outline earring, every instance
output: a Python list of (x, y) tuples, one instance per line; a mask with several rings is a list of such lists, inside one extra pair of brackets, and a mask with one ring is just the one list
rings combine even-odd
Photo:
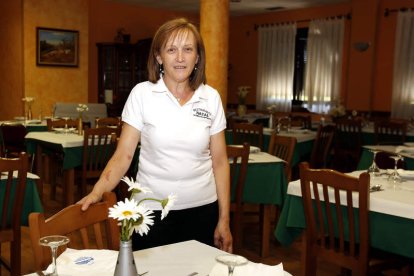
[(197, 69), (197, 64), (195, 64), (194, 71), (197, 71), (198, 67)]
[(159, 64), (159, 72), (160, 76), (163, 75), (164, 75), (164, 71), (163, 64)]

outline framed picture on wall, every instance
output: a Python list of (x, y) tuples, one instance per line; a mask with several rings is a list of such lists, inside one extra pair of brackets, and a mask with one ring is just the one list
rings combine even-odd
[(77, 67), (79, 63), (79, 31), (57, 29), (40, 27), (36, 27), (36, 64), (39, 66), (66, 66)]

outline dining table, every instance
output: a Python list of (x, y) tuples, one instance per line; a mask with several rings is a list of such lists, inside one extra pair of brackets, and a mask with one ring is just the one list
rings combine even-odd
[[(309, 160), (310, 156), (316, 136), (317, 132), (312, 130), (303, 129), (299, 129), (283, 130), (279, 131), (278, 135), (292, 137), (296, 138), (297, 142), (294, 151), (292, 159), (292, 168), (298, 164), (302, 161)], [(272, 134), (276, 131), (271, 128), (263, 128), (263, 151), (267, 152), (268, 151), (270, 139)], [(231, 130), (228, 130), (225, 132), (226, 144), (229, 145), (233, 144), (233, 134)]]
[[(370, 246), (384, 251), (389, 252), (410, 258), (414, 258), (414, 240), (412, 237), (412, 231), (414, 228), (414, 171), (399, 170), (403, 178), (403, 182), (394, 182), (388, 180), (388, 171), (371, 179), (370, 186), (379, 185), (380, 189), (376, 189), (370, 193), (369, 217), (370, 241)], [(287, 191), (287, 195), (274, 234), (277, 240), (284, 246), (288, 246), (303, 233), (306, 226), (301, 194), (300, 179), (289, 183)], [(366, 170), (348, 173), (352, 176), (357, 177)], [(353, 194), (353, 201), (357, 202), (358, 194)]]
[[(43, 208), (40, 196), (39, 195), (37, 187), (37, 181), (39, 181), (39, 177), (36, 175), (31, 173), (27, 173), (26, 187), (25, 189), (21, 219), (21, 225), (28, 226), (28, 217), (31, 212), (43, 212)], [(4, 202), (5, 190), (6, 185), (2, 185), (2, 182), (6, 182), (7, 176), (2, 174), (0, 177), (0, 202)], [(13, 182), (11, 194), (12, 198), (15, 193), (16, 183), (17, 182)], [(0, 204), (0, 214), (3, 210), (3, 206), (4, 205)]]
[[(62, 164), (64, 184), (63, 186), (64, 194), (64, 204), (69, 205), (75, 203), (74, 193), (75, 187), (75, 168), (82, 165), (83, 141), (83, 135), (78, 135), (77, 133), (56, 131), (46, 132), (30, 132), (25, 136), (27, 151), (30, 153), (35, 153), (35, 159), (36, 169), (39, 176), (41, 184), (39, 186), (43, 189), (42, 181), (44, 181), (44, 166), (42, 157), (43, 153), (48, 154), (59, 154), (63, 157)], [(38, 191), (43, 194), (42, 190)]]
[(381, 151), (397, 155), (398, 154), (404, 158), (405, 168), (410, 170), (414, 170), (414, 142), (408, 142), (403, 145), (363, 145), (360, 160), (357, 167), (357, 170), (366, 170), (372, 164), (374, 153), (373, 155), (373, 151)]
[[(194, 240), (181, 242), (140, 250), (133, 252), (133, 256), (138, 275), (153, 276), (165, 275), (172, 276), (202, 276), (209, 275), (214, 276), (227, 275), (227, 267), (223, 264), (217, 262), (215, 257), (227, 253), (221, 250)], [(114, 275), (114, 272), (118, 255), (118, 251), (110, 250), (105, 250), (87, 249), (79, 250), (68, 248), (57, 258), (57, 268), (60, 275), (83, 275), (93, 276)], [(235, 276), (238, 270), (256, 271), (258, 273), (248, 275), (277, 276), (287, 276), (292, 274), (284, 271), (282, 262), (276, 265), (267, 265), (248, 261), (247, 265), (235, 269)], [(75, 262), (80, 258), (86, 257), (92, 258), (93, 262)], [(260, 271), (269, 271), (273, 273), (260, 274)], [(29, 275), (41, 275), (37, 273), (26, 274)]]

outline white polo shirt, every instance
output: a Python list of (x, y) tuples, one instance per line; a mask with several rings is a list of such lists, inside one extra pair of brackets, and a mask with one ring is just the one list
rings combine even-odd
[[(216, 187), (212, 167), (212, 162), (209, 148), (210, 136), (216, 134), (225, 129), (226, 125), (226, 120), (220, 96), (216, 90), (207, 85), (201, 85), (195, 92), (192, 98), (184, 105), (180, 106), (161, 79), (155, 84), (147, 81), (137, 84), (132, 90), (125, 105), (122, 115), (122, 120), (137, 129), (141, 132), (141, 147), (139, 159), (139, 166), (137, 177), (138, 182), (152, 190), (155, 198), (165, 198), (172, 193), (177, 194), (177, 200), (172, 209), (176, 210), (195, 207), (211, 203), (217, 199)], [(146, 205), (154, 209), (160, 209), (160, 204), (150, 201), (145, 201)], [(141, 194), (138, 198), (145, 196)]]

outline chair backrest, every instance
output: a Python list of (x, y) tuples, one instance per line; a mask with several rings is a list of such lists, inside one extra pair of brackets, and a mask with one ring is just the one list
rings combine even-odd
[(334, 168), (343, 172), (348, 172), (356, 170), (357, 165), (359, 161), (360, 157), (362, 141), (362, 122), (360, 118), (340, 118), (335, 121), (336, 129), (333, 145), (334, 149), (333, 168)]
[(320, 125), (314, 142), (311, 154), (310, 164), (312, 168), (323, 168), (327, 166), (328, 157), (331, 149), (332, 143), (333, 138), (335, 133), (335, 129), (336, 129), (334, 125)]
[(233, 132), (233, 140), (234, 144), (238, 144), (249, 143), (250, 146), (254, 146), (259, 147), (262, 151), (263, 149), (263, 127), (264, 126), (255, 124), (247, 123), (234, 123), (232, 128)]
[(24, 125), (20, 124), (8, 124), (4, 123), (0, 125), (0, 130), (3, 152), (2, 157), (18, 157), (20, 152), (26, 151), (25, 138), (27, 131)]
[(289, 183), (291, 179), (291, 175), (292, 163), (293, 155), (297, 141), (295, 137), (284, 136), (280, 136), (273, 132), (270, 139), (268, 153), (283, 159), (286, 163), (284, 164), (285, 168), (285, 174)]
[(99, 178), (103, 170), (112, 156), (116, 148), (117, 143), (117, 139), (116, 130), (112, 128), (106, 127), (100, 128), (92, 128), (84, 130), (83, 153), (82, 175), (82, 179), (81, 188), (82, 195), (86, 195), (87, 185), (87, 179), (92, 178)]
[(243, 204), (242, 200), (244, 187), (247, 171), (248, 161), (249, 157), (250, 147), (248, 143), (244, 143), (243, 147), (239, 147), (228, 145), (227, 148), (227, 155), (229, 159), (230, 165), (230, 179), (232, 195), (231, 206), (231, 211), (233, 214), (232, 221), (231, 221), (234, 244), (234, 248), (240, 248), (242, 243), (242, 236)]
[[(21, 275), (21, 222), (25, 191), (28, 167), (28, 158), (25, 152), (20, 153), (18, 158), (8, 159), (10, 158), (0, 158), (0, 166), (2, 198), (0, 202), (0, 247), (2, 242), (10, 242), (10, 265), (11, 275)], [(13, 175), (15, 171), (17, 171), (17, 175)]]
[[(303, 275), (315, 275), (317, 259), (321, 258), (336, 265), (350, 269), (357, 275), (366, 275), (368, 267), (369, 233), (368, 213), (370, 176), (366, 173), (361, 174), (358, 179), (333, 170), (323, 169), (316, 170), (310, 169), (308, 163), (300, 163), (300, 174), (301, 188), (306, 224), (304, 257), (305, 262), (303, 267), (304, 271)], [(353, 196), (358, 195), (358, 200), (353, 201)]]
[(107, 127), (114, 128), (116, 131), (117, 136), (119, 137), (121, 132), (122, 126), (122, 122), (120, 118), (118, 117), (105, 117), (103, 118), (96, 118), (95, 121), (95, 127), (98, 128)]
[(44, 270), (51, 261), (50, 249), (39, 245), (39, 238), (50, 235), (61, 235), (68, 236), (71, 240), (67, 246), (72, 248), (78, 244), (83, 247), (77, 249), (92, 249), (90, 248), (119, 250), (119, 228), (116, 220), (108, 217), (109, 212), (109, 208), (116, 204), (116, 198), (114, 193), (112, 192), (103, 194), (103, 201), (89, 206), (86, 211), (82, 211), (80, 203), (68, 206), (46, 220), (43, 213), (31, 213), (29, 216), (29, 225), (30, 237), (34, 254), (36, 270)]
[(312, 126), (311, 115), (306, 115), (290, 114), (289, 116), (291, 120), (291, 126), (301, 126), (305, 129), (311, 129)]
[(54, 128), (65, 128), (66, 125), (69, 128), (75, 128), (77, 129), (79, 125), (79, 119), (67, 119), (69, 120), (61, 119), (47, 119), (47, 125), (48, 131), (53, 131)]
[(402, 144), (406, 141), (407, 126), (407, 122), (405, 121), (378, 120), (374, 122), (374, 138), (376, 144), (391, 145), (395, 145)]

